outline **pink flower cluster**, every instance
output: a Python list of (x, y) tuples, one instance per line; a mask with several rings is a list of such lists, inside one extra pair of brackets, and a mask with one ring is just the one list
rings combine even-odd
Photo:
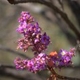
[(41, 53), (39, 54), (35, 57), (30, 60), (26, 59), (27, 60), (23, 60), (19, 58), (16, 58), (14, 61), (15, 64), (17, 69), (26, 69), (32, 72), (40, 71), (41, 70), (46, 69), (46, 65), (47, 67), (46, 62), (47, 55), (43, 53)]
[(49, 36), (47, 36), (46, 32), (42, 34), (41, 29), (39, 26), (38, 22), (36, 22), (34, 18), (33, 19), (33, 15), (32, 17), (29, 12), (24, 11), (23, 10), (19, 19), (19, 23), (20, 23), (19, 27), (17, 29), (18, 32), (23, 35), (23, 38), (18, 40), (18, 48), (23, 49), (25, 51), (27, 51), (28, 48), (31, 47), (32, 52), (33, 50), (34, 56), (31, 60), (25, 59), (25, 60), (18, 58), (17, 57), (14, 61), (14, 63), (17, 69), (26, 69), (32, 72), (35, 72), (46, 69), (49, 67), (54, 68), (52, 67), (59, 68), (63, 66), (67, 66), (71, 64), (72, 62), (71, 60), (74, 55), (75, 51), (75, 48), (70, 49), (70, 51), (68, 51), (61, 49), (57, 54), (56, 50), (55, 52), (52, 52), (48, 55), (44, 53), (41, 52), (44, 51), (46, 49), (50, 42), (50, 40)]
[(71, 48), (73, 49), (70, 49), (70, 51), (67, 51), (62, 49), (59, 51), (60, 52), (55, 55), (57, 56), (53, 55), (55, 56), (51, 56), (51, 60), (53, 61), (55, 67), (57, 67), (68, 66), (72, 64), (71, 58), (72, 60), (72, 58), (75, 54), (75, 48)]
[(40, 53), (46, 49), (50, 42), (50, 40), (49, 36), (47, 36), (46, 32), (42, 34), (41, 32), (41, 28), (39, 26), (38, 22), (36, 22), (36, 20), (32, 17), (34, 16), (31, 16), (29, 12), (22, 11), (21, 15), (19, 19), (19, 24), (20, 22), (19, 28), (18, 26), (17, 31), (23, 35), (24, 37), (21, 39), (19, 39), (18, 44), (18, 48), (25, 50), (23, 51), (27, 51), (27, 49), (31, 46), (33, 52), (34, 50), (34, 53)]

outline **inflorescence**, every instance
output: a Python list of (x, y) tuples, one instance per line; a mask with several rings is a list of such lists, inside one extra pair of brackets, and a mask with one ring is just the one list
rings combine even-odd
[(47, 67), (55, 68), (53, 67), (58, 68), (59, 68), (63, 66), (67, 66), (72, 64), (72, 61), (71, 60), (74, 55), (75, 51), (75, 48), (70, 49), (70, 51), (68, 51), (61, 49), (57, 54), (56, 50), (55, 52), (52, 52), (48, 55), (42, 52), (46, 50), (50, 42), (50, 37), (45, 33), (47, 32), (42, 33), (42, 29), (40, 27), (38, 23), (30, 13), (25, 11), (22, 11), (21, 15), (18, 21), (19, 21), (20, 24), (18, 28), (17, 27), (17, 32), (18, 32), (23, 35), (23, 38), (18, 40), (18, 47), (16, 48), (19, 48), (25, 51), (27, 51), (29, 47), (30, 47), (34, 54), (34, 57), (30, 60), (26, 59), (24, 60), (20, 58), (16, 58), (14, 61), (14, 63), (17, 69), (26, 69), (32, 72), (35, 72), (43, 70), (49, 68)]
[(24, 37), (18, 41), (18, 48), (25, 50), (23, 51), (27, 51), (27, 50), (31, 45), (31, 50), (35, 52), (34, 53), (38, 54), (39, 53), (40, 53), (46, 49), (50, 42), (50, 40), (49, 36), (47, 36), (46, 32), (42, 34), (41, 32), (41, 28), (39, 26), (38, 22), (36, 22), (36, 20), (32, 17), (34, 16), (31, 16), (29, 12), (27, 12), (23, 11), (21, 14), (20, 19), (19, 17), (19, 22), (20, 24), (17, 30), (19, 33), (23, 34)]

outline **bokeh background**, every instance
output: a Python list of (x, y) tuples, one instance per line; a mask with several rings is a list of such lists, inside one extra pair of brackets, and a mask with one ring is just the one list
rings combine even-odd
[[(62, 18), (54, 11), (53, 11), (49, 8), (43, 5), (39, 4), (27, 3), (14, 5), (8, 4), (10, 3), (6, 0), (0, 0), (0, 65), (13, 65), (14, 67), (14, 59), (17, 57), (23, 57), (17, 54), (22, 54), (30, 58), (34, 57), (33, 56), (33, 53), (29, 50), (26, 52), (21, 51), (16, 49), (17, 45), (17, 40), (22, 36), (16, 32), (16, 28), (17, 28), (19, 24), (18, 22), (18, 18), (20, 15), (21, 11), (29, 11), (35, 18), (39, 23), (40, 27), (42, 28), (43, 32), (45, 32), (50, 36), (51, 40), (51, 42), (48, 48), (48, 49), (44, 52), (48, 54), (52, 51), (56, 51), (55, 50), (59, 51), (62, 48), (68, 50), (72, 47), (75, 47), (77, 43), (77, 39), (75, 34), (74, 33), (68, 26)], [(46, 80), (49, 76), (50, 72), (46, 71), (43, 71), (37, 73), (39, 74), (34, 74), (26, 70), (21, 71), (13, 69), (5, 68), (1, 67), (0, 70), (0, 80)], [(75, 1), (71, 2), (70, 0), (65, 0), (63, 1), (63, 5), (60, 5), (57, 0), (53, 0), (53, 4), (56, 5), (56, 6), (67, 14), (69, 18), (79, 31), (80, 31), (80, 1), (78, 0), (78, 1), (76, 0), (76, 4)], [(80, 52), (78, 51), (77, 50), (76, 55), (73, 59), (73, 64), (74, 62), (72, 69), (71, 67), (67, 67), (60, 70), (56, 69), (55, 69), (58, 74), (67, 76), (71, 77), (80, 78)]]

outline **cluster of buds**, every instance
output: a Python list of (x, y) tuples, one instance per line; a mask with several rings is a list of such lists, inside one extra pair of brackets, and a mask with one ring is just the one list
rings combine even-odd
[(47, 67), (54, 68), (60, 68), (66, 66), (68, 66), (72, 64), (72, 61), (71, 60), (74, 55), (75, 50), (73, 47), (70, 51), (62, 50), (61, 49), (59, 53), (55, 52), (52, 52), (48, 55), (44, 53), (41, 53), (36, 56), (33, 56), (35, 57), (30, 60), (27, 59), (23, 60), (19, 58), (16, 58), (14, 61), (15, 64), (17, 69), (26, 69), (32, 72), (35, 72), (43, 70), (49, 68)]
[(38, 22), (32, 17), (34, 16), (31, 16), (29, 12), (27, 12), (23, 11), (21, 14), (20, 19), (19, 17), (19, 22), (20, 24), (18, 28), (17, 27), (17, 31), (23, 35), (24, 37), (18, 41), (18, 48), (25, 50), (23, 51), (27, 51), (27, 49), (31, 46), (32, 51), (34, 51), (34, 53), (40, 53), (46, 49), (50, 42), (50, 40), (49, 35), (48, 37), (45, 31), (45, 33), (41, 33), (41, 27), (40, 29)]
[(38, 54), (36, 57), (35, 57), (30, 60), (26, 59), (27, 60), (23, 60), (19, 58), (16, 58), (14, 61), (15, 64), (17, 69), (26, 69), (32, 72), (35, 72), (40, 71), (46, 69), (47, 65), (46, 64), (47, 55), (43, 53)]
[(71, 60), (74, 55), (75, 51), (75, 48), (70, 49), (70, 51), (67, 51), (62, 49), (58, 52), (54, 51), (56, 52), (52, 52), (49, 54), (48, 55), (42, 52), (43, 51), (46, 49), (50, 42), (50, 40), (49, 35), (48, 37), (45, 31), (42, 35), (41, 28), (39, 26), (38, 22), (36, 22), (36, 20), (32, 17), (34, 16), (31, 16), (29, 12), (22, 11), (24, 12), (21, 13), (21, 17), (19, 18), (19, 22), (20, 24), (18, 28), (17, 27), (17, 31), (23, 35), (23, 38), (18, 40), (18, 48), (25, 50), (23, 51), (27, 51), (27, 50), (31, 45), (31, 51), (32, 49), (33, 53), (35, 53), (33, 58), (31, 60), (25, 59), (25, 60), (18, 58), (15, 59), (14, 62), (17, 69), (26, 69), (32, 72), (35, 72), (43, 70), (49, 68), (47, 67), (52, 68), (56, 67), (54, 68), (59, 68), (63, 66), (67, 66), (72, 64), (72, 61)]

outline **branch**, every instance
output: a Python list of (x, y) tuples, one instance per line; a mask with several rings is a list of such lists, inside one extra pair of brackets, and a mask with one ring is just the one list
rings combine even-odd
[[(12, 69), (16, 69), (15, 66), (6, 64), (0, 64), (0, 68), (7, 68)], [(61, 66), (62, 69), (68, 68), (73, 69), (80, 69), (80, 66), (76, 66), (72, 67), (73, 66), (66, 66), (68, 67), (64, 66)]]
[(69, 19), (66, 13), (63, 12), (55, 6), (50, 2), (45, 0), (7, 0), (12, 4), (25, 3), (31, 2), (32, 3), (38, 3), (43, 4), (47, 6), (59, 14), (63, 19), (64, 21), (65, 19), (65, 21), (68, 25), (71, 30), (73, 30), (73, 31), (76, 35), (79, 40), (80, 40), (80, 31), (78, 31), (76, 27), (74, 25)]
[[(24, 76), (22, 73), (20, 75), (18, 71), (19, 71), (21, 70), (16, 70), (15, 66), (11, 65), (7, 65), (1, 64), (0, 67), (0, 76), (3, 77), (1, 76), (5, 77), (3, 76), (10, 78), (21, 80), (42, 80), (41, 76), (40, 75), (36, 75), (31, 73), (28, 73), (26, 69), (26, 72)], [(11, 69), (15, 69), (15, 73), (14, 70)], [(12, 70), (9, 70), (10, 69)]]
[[(5, 77), (5, 75), (6, 74), (7, 74), (6, 76), (9, 75), (11, 74), (9, 74), (10, 73), (5, 73), (5, 68), (6, 70), (7, 68), (10, 69), (16, 69), (15, 66), (11, 65), (8, 65), (0, 64), (0, 72), (2, 72), (4, 73), (0, 73), (0, 74), (4, 74)], [(63, 76), (57, 74), (53, 69), (49, 68), (49, 69), (53, 75), (54, 74), (55, 74), (57, 78), (62, 79), (75, 80), (80, 80), (80, 79), (76, 78), (74, 78)], [(17, 78), (19, 78), (19, 76), (11, 75), (11, 77)], [(80, 67), (74, 66), (76, 67), (66, 67), (69, 68), (78, 68), (79, 70)], [(24, 79), (20, 78), (23, 80), (26, 80)], [(65, 67), (64, 66), (64, 68), (65, 68)], [(25, 70), (25, 69), (24, 68), (24, 70)], [(2, 70), (4, 71), (1, 71)], [(14, 77), (14, 76), (15, 76), (16, 77)]]
[(9, 72), (7, 72), (9, 71), (5, 69), (15, 69), (15, 67), (11, 65), (4, 65), (0, 64), (0, 76), (2, 77), (3, 76), (12, 78), (20, 80), (25, 80), (27, 79), (22, 76), (16, 75), (15, 73)]
[(30, 58), (22, 53), (15, 51), (9, 48), (5, 47), (1, 45), (0, 46), (0, 50), (1, 50), (13, 53), (16, 55), (18, 55), (24, 58), (30, 59)]
[(57, 78), (65, 80), (80, 80), (79, 78), (74, 78), (63, 76), (59, 75), (55, 72), (53, 68), (49, 68), (48, 66), (48, 68), (51, 72), (52, 73), (54, 78)]
[(15, 79), (21, 80), (25, 80), (27, 79), (22, 76), (18, 75), (17, 75), (14, 73), (9, 72), (5, 69), (1, 69), (0, 67), (0, 76), (2, 77), (3, 76)]
[(16, 69), (15, 66), (12, 65), (0, 64), (0, 69), (6, 69), (7, 68), (12, 69)]

